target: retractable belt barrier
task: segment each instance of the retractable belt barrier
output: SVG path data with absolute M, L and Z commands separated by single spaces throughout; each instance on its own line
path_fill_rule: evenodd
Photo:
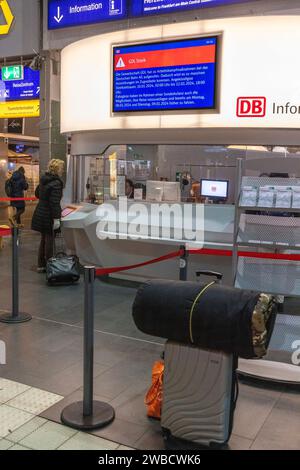
M 6 198 L 0 198 L 0 202 L 12 202 L 17 201 L 35 201 L 39 200 L 35 197 L 31 197 L 21 198 L 4 197 Z
M 178 250 L 167 254 L 138 264 L 116 267 L 97 268 L 95 271 L 96 273 L 96 277 L 100 277 L 109 274 L 130 270 L 161 262 L 180 257 L 180 270 L 186 270 L 187 266 L 187 257 L 191 255 L 206 255 L 211 256 L 232 257 L 232 250 L 210 249 L 203 248 L 201 249 L 187 249 L 183 246 Z M 272 253 L 265 252 L 239 251 L 237 256 L 241 257 L 258 259 L 292 261 L 300 261 L 300 254 Z
M 7 234 L 12 233 L 12 312 L 0 311 L 0 322 L 5 323 L 12 323 L 10 324 L 23 323 L 28 321 L 32 318 L 30 314 L 19 311 L 19 258 L 18 254 L 19 242 L 19 231 L 17 227 L 14 227 L 11 229 L 4 230 L 9 233 Z
M 6 228 L 0 227 L 0 237 L 4 237 L 12 235 L 11 234 L 11 228 Z
M 93 266 L 88 266 L 84 267 L 85 289 L 84 332 L 84 375 L 83 400 L 69 405 L 61 412 L 61 421 L 65 424 L 76 429 L 89 430 L 100 428 L 106 426 L 114 420 L 115 416 L 115 411 L 109 404 L 93 400 L 93 379 L 94 357 L 94 287 L 95 279 L 113 273 L 126 271 L 174 259 L 179 257 L 179 278 L 182 282 L 187 280 L 188 261 L 188 257 L 192 255 L 203 255 L 232 257 L 232 251 L 228 250 L 208 249 L 204 248 L 198 249 L 186 249 L 185 245 L 180 245 L 180 249 L 150 260 L 136 264 L 117 267 L 112 267 L 96 268 Z M 293 261 L 300 261 L 300 255 L 259 252 L 253 252 L 239 251 L 238 256 L 244 257 Z

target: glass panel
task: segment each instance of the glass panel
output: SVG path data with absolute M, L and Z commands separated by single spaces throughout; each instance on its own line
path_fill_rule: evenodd
M 182 202 L 215 203 L 235 204 L 235 186 L 236 164 L 238 158 L 245 159 L 245 176 L 260 176 L 273 177 L 277 176 L 295 178 L 300 177 L 300 165 L 296 164 L 296 159 L 300 157 L 300 147 L 230 145 L 226 146 L 216 145 L 121 145 L 108 147 L 102 156 L 85 156 L 83 181 L 85 181 L 85 189 L 80 193 L 84 195 L 84 201 L 99 204 L 109 199 L 126 194 L 133 198 L 135 189 L 140 189 L 136 193 L 136 197 L 147 199 L 147 182 L 177 182 L 180 189 L 180 198 Z M 212 191 L 210 196 L 201 189 L 201 180 L 208 180 L 211 190 L 216 192 L 215 198 Z M 157 191 L 157 199 L 161 198 Z M 284 158 L 284 172 L 282 163 Z M 153 198 L 153 186 L 151 192 Z

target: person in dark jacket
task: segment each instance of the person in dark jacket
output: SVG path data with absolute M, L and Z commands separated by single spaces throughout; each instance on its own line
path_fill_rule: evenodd
M 129 200 L 134 198 L 134 185 L 131 179 L 126 179 L 125 186 L 125 194 Z
M 22 166 L 16 170 L 13 174 L 11 178 L 11 198 L 24 198 L 24 193 L 28 188 L 28 184 L 25 177 L 25 170 Z M 25 201 L 11 201 L 11 206 L 16 209 L 16 211 L 12 218 L 9 219 L 12 225 L 17 225 L 20 227 L 24 227 L 21 223 L 21 216 L 25 211 Z
M 56 231 L 60 229 L 61 207 L 60 203 L 63 195 L 63 184 L 62 177 L 64 170 L 64 163 L 62 160 L 52 159 L 48 166 L 48 170 L 40 179 L 40 183 L 36 190 L 36 196 L 39 200 L 38 204 L 33 215 L 32 222 L 32 229 L 41 233 L 41 238 L 38 256 L 38 272 L 45 272 L 47 260 L 53 256 L 54 235 Z

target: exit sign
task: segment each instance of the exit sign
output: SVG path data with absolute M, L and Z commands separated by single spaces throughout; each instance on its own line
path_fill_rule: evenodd
M 1 72 L 2 70 L 2 80 L 4 81 L 23 80 L 24 76 L 24 69 L 22 65 L 14 65 L 12 66 L 6 66 L 2 67 Z

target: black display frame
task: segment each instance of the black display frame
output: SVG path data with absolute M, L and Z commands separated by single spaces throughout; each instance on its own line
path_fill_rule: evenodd
M 220 51 L 221 47 L 222 37 L 221 33 L 216 32 L 214 33 L 210 33 L 199 35 L 186 37 L 186 36 L 172 38 L 166 38 L 165 40 L 149 41 L 144 41 L 132 43 L 114 44 L 112 46 L 112 58 L 111 62 L 112 74 L 111 111 L 112 116 L 127 115 L 125 116 L 140 115 L 180 114 L 219 113 L 220 66 L 220 59 L 221 55 Z M 213 91 L 213 105 L 209 107 L 189 108 L 166 108 L 151 110 L 147 109 L 121 110 L 123 111 L 115 110 L 114 106 L 115 98 L 115 54 L 116 49 L 127 47 L 146 46 L 188 41 L 199 39 L 216 39 L 215 52 L 214 88 Z

